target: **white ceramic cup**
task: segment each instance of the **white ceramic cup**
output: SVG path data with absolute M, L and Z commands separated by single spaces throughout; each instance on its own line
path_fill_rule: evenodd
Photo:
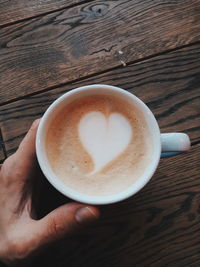
M 71 199 L 81 202 L 91 204 L 108 204 L 117 202 L 125 199 L 135 194 L 146 185 L 154 173 L 158 165 L 161 156 L 169 156 L 189 150 L 190 146 L 190 141 L 188 135 L 181 133 L 172 133 L 160 134 L 160 129 L 154 116 L 148 107 L 138 98 L 129 92 L 114 86 L 98 84 L 85 86 L 69 91 L 60 97 L 50 105 L 41 119 L 37 133 L 36 142 L 36 151 L 39 164 L 44 174 L 50 183 L 60 192 Z M 46 153 L 45 142 L 46 133 L 53 114 L 55 115 L 58 112 L 65 106 L 78 98 L 94 94 L 97 95 L 116 95 L 132 104 L 142 111 L 151 131 L 151 141 L 153 145 L 153 151 L 151 157 L 151 162 L 144 171 L 143 175 L 127 189 L 115 194 L 107 196 L 92 196 L 80 193 L 67 186 L 54 173 L 48 160 Z

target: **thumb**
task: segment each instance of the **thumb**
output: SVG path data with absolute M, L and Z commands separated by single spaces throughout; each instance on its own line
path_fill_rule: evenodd
M 94 221 L 98 218 L 100 214 L 98 209 L 92 206 L 84 206 L 83 204 L 75 203 L 70 203 L 62 206 L 56 209 L 40 220 L 36 224 L 36 233 L 39 239 L 39 247 L 55 241 L 67 235 L 69 235 L 83 226 L 88 224 Z

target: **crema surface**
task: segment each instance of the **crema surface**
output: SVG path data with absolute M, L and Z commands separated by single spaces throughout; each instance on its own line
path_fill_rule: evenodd
M 47 156 L 53 171 L 66 185 L 79 192 L 96 196 L 111 195 L 124 190 L 131 185 L 142 175 L 144 170 L 150 162 L 152 147 L 150 143 L 149 130 L 142 113 L 133 105 L 115 96 L 98 95 L 82 97 L 72 102 L 52 117 L 47 133 L 46 146 Z

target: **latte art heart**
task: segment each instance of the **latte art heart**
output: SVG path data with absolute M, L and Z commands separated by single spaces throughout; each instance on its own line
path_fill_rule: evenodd
M 132 136 L 132 128 L 128 120 L 122 115 L 118 113 L 111 113 L 109 117 L 105 117 L 104 113 L 98 112 L 91 112 L 82 117 L 78 126 L 79 136 L 83 146 L 92 159 L 94 164 L 94 170 L 89 174 L 93 174 L 99 171 L 103 168 L 110 162 L 114 159 L 118 157 L 127 147 L 131 140 Z
M 152 144 L 149 140 L 150 135 L 149 128 L 141 111 L 133 103 L 126 100 L 117 95 L 102 95 L 102 91 L 99 90 L 100 95 L 87 95 L 76 99 L 62 107 L 57 113 L 53 115 L 48 127 L 45 148 L 47 152 L 47 156 L 53 172 L 68 187 L 80 193 L 95 196 L 107 196 L 121 192 L 131 186 L 144 172 L 151 160 L 152 150 Z

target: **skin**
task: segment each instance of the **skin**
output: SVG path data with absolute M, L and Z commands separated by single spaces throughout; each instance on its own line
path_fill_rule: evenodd
M 44 217 L 38 220 L 34 207 L 34 186 L 36 178 L 42 179 L 42 175 L 36 159 L 35 146 L 35 141 L 39 120 L 36 120 L 21 143 L 18 149 L 15 153 L 5 160 L 0 171 L 0 261 L 10 266 L 27 266 L 28 262 L 31 262 L 34 256 L 48 245 L 79 230 L 85 225 L 95 221 L 99 216 L 99 210 L 95 207 L 73 202 L 63 205 L 54 210 Z

